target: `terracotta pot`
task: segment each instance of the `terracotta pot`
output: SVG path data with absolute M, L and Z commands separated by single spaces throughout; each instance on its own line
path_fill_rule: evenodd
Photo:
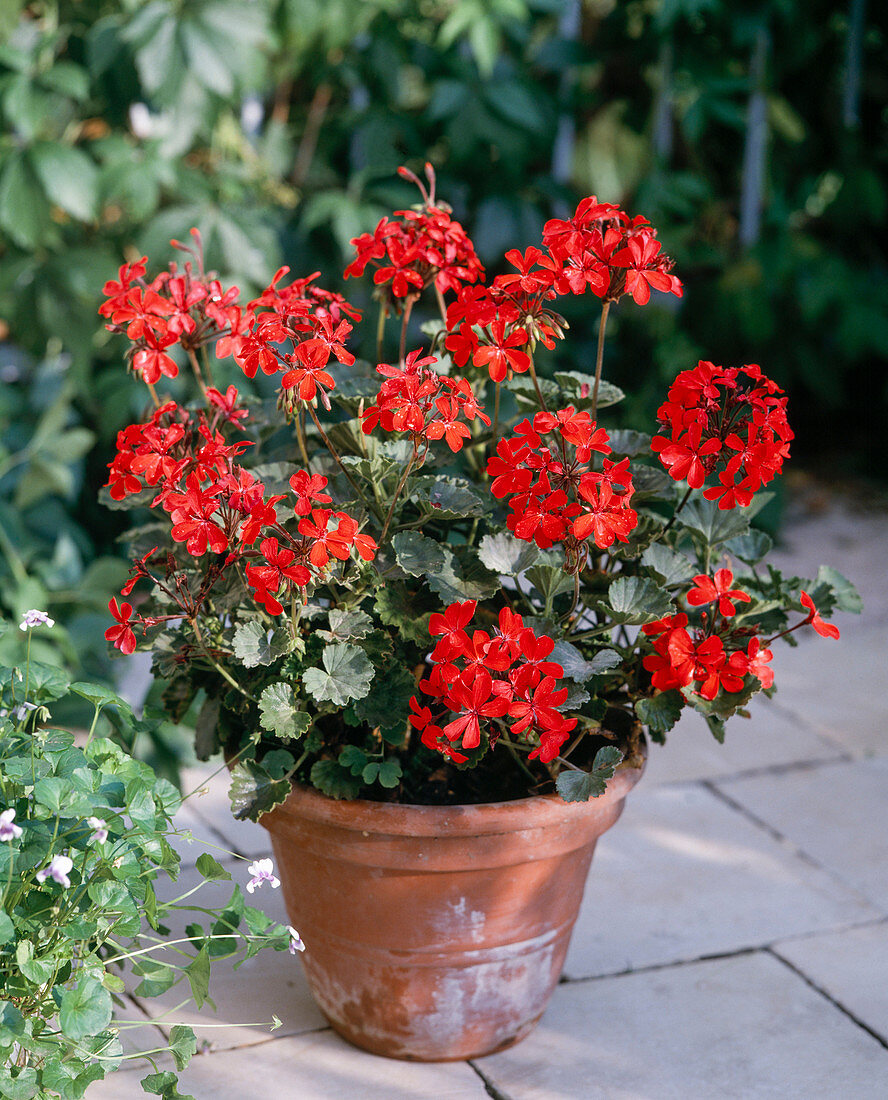
M 334 1028 L 354 1045 L 388 1057 L 426 1061 L 466 1059 L 500 1050 L 522 1039 L 539 1020 L 559 979 L 596 841 L 619 818 L 626 795 L 642 774 L 640 769 L 619 769 L 604 795 L 585 803 L 564 803 L 556 795 L 472 806 L 436 807 L 331 800 L 312 790 L 296 788 L 285 803 L 261 819 L 271 836 L 289 916 L 308 946 L 303 958 L 313 997 Z

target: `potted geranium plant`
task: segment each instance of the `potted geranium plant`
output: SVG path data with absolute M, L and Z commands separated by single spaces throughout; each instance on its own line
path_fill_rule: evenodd
M 838 636 L 821 616 L 856 603 L 850 584 L 829 568 L 805 584 L 760 566 L 772 542 L 749 524 L 790 450 L 786 397 L 758 367 L 700 364 L 678 374 L 660 409 L 655 433 L 605 430 L 598 415 L 623 395 L 601 378 L 607 313 L 622 298 L 683 291 L 648 222 L 589 196 L 571 218 L 547 223 L 541 247 L 505 254 L 512 271 L 487 282 L 471 242 L 435 191 L 429 166 L 420 201 L 357 239 L 349 278 L 372 268 L 379 308 L 376 363 L 359 363 L 347 348 L 359 311 L 310 277 L 287 283 L 283 268 L 262 295 L 247 304 L 205 270 L 196 232 L 187 262 L 148 279 L 145 257 L 122 268 L 100 312 L 129 339 L 128 365 L 149 388 L 154 407 L 147 418 L 120 433 L 106 492 L 114 506 L 150 505 L 154 518 L 132 533 L 133 573 L 121 596 L 139 586 L 141 603 L 111 601 L 110 641 L 125 653 L 148 648 L 170 712 L 179 719 L 195 704 L 198 755 L 223 750 L 231 768 L 233 812 L 262 821 L 271 832 L 292 918 L 306 935 L 308 973 L 321 1008 L 344 1035 L 377 1052 L 417 1058 L 468 1057 L 515 1041 L 537 1020 L 558 977 L 596 837 L 614 821 L 646 758 L 645 733 L 662 742 L 686 706 L 703 712 L 716 738 L 756 691 L 772 689 L 771 641 L 804 625 Z M 584 294 L 601 303 L 597 357 L 590 372 L 558 371 L 550 354 L 565 335 L 558 297 Z M 276 399 L 245 400 L 232 378 L 275 377 Z M 426 297 L 439 311 L 418 348 L 410 320 Z M 187 398 L 172 401 L 155 387 L 187 375 L 194 384 Z

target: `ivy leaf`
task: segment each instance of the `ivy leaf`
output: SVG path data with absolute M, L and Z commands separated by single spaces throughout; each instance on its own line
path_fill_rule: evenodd
M 674 610 L 671 597 L 649 578 L 634 577 L 620 577 L 612 582 L 608 590 L 608 604 L 605 609 L 617 623 L 640 625 L 659 619 Z
M 178 1091 L 178 1078 L 171 1070 L 148 1075 L 140 1081 L 144 1093 L 160 1096 L 162 1100 L 196 1100 L 191 1094 L 183 1094 Z
M 322 793 L 337 800 L 357 798 L 363 784 L 361 778 L 352 776 L 350 770 L 341 766 L 336 760 L 319 760 L 313 764 L 310 774 L 311 783 Z
M 330 701 L 340 707 L 352 699 L 360 699 L 368 694 L 374 673 L 374 668 L 364 651 L 355 645 L 346 643 L 325 646 L 322 656 L 323 669 L 308 668 L 301 679 L 307 691 L 316 702 Z
M 231 874 L 211 855 L 205 852 L 198 857 L 195 865 L 197 870 L 205 880 L 231 880 Z
M 684 700 L 680 692 L 676 690 L 672 690 L 659 693 L 651 697 L 638 699 L 635 704 L 635 711 L 640 721 L 655 733 L 664 733 L 672 729 L 679 718 L 684 705 Z
M 195 1035 L 190 1027 L 182 1025 L 174 1025 L 169 1032 L 168 1046 L 177 1070 L 184 1070 L 190 1059 L 196 1052 L 197 1047 Z
M 208 999 L 208 994 L 210 974 L 210 960 L 207 948 L 203 947 L 185 969 L 193 998 L 198 1011 Z
M 64 1036 L 76 1041 L 98 1034 L 110 1024 L 113 1009 L 111 995 L 100 982 L 93 978 L 86 977 L 81 979 L 74 988 L 66 990 L 62 997 L 59 1012 L 59 1023 Z
M 269 664 L 288 651 L 288 640 L 282 632 L 270 632 L 255 620 L 237 624 L 233 640 L 234 655 L 247 669 Z
M 863 609 L 863 601 L 854 584 L 832 567 L 821 565 L 816 578 L 817 585 L 824 584 L 831 588 L 837 606 L 839 610 L 856 614 L 860 614 Z
M 540 555 L 535 543 L 519 539 L 507 532 L 486 535 L 482 538 L 477 555 L 484 566 L 499 575 L 517 576 L 533 565 Z
M 684 555 L 658 542 L 652 544 L 646 548 L 641 557 L 641 564 L 647 567 L 657 574 L 664 585 L 668 586 L 681 584 L 691 579 L 697 571 L 693 563 Z
M 311 725 L 311 716 L 305 712 L 297 709 L 294 693 L 290 685 L 283 683 L 276 683 L 264 688 L 259 700 L 260 726 L 285 741 L 301 737 Z
M 26 1067 L 19 1070 L 16 1076 L 12 1077 L 11 1073 L 5 1066 L 0 1066 L 0 1095 L 7 1100 L 31 1100 L 38 1092 L 37 1072 L 34 1068 Z
M 591 798 L 598 797 L 605 793 L 607 783 L 613 776 L 617 767 L 623 758 L 622 752 L 614 746 L 605 746 L 597 751 L 591 772 L 567 770 L 560 773 L 556 779 L 556 787 L 564 802 L 587 801 Z
M 417 577 L 440 573 L 445 566 L 445 551 L 436 541 L 415 531 L 405 531 L 395 535 L 392 542 L 398 564 L 407 574 Z

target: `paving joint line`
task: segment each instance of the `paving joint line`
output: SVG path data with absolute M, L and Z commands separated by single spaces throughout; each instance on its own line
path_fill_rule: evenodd
M 485 1073 L 476 1065 L 474 1061 L 470 1060 L 466 1064 L 473 1070 L 483 1083 L 486 1093 L 493 1100 L 513 1100 L 509 1095 L 501 1091 Z
M 771 947 L 768 947 L 764 950 L 798 977 L 806 984 L 861 1029 L 877 1041 L 884 1049 L 888 1050 L 888 1039 L 881 1035 L 803 971 L 784 957 L 776 950 Z
M 661 963 L 654 963 L 636 967 L 628 967 L 619 971 L 576 977 L 571 977 L 563 973 L 559 979 L 558 985 L 571 985 L 639 974 L 649 973 L 695 965 L 698 963 L 745 956 L 767 949 L 769 945 L 756 945 L 743 947 L 728 951 L 712 953 L 685 959 L 679 959 Z
M 718 785 L 718 781 L 700 780 L 700 785 L 744 817 L 751 823 L 764 831 L 800 860 L 833 880 L 832 881 L 881 914 L 884 914 L 884 907 L 873 899 L 856 885 L 850 882 L 831 868 L 826 866 L 771 824 L 758 816 L 741 802 L 731 796 Z

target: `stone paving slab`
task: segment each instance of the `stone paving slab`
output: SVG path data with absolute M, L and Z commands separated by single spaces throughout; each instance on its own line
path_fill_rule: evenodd
M 259 1042 L 269 1037 L 272 1017 L 277 1014 L 283 1025 L 274 1035 L 287 1036 L 326 1027 L 326 1021 L 311 998 L 300 959 L 287 953 L 265 950 L 234 969 L 235 960 L 214 961 L 211 972 L 209 995 L 216 1005 L 216 1012 L 207 1004 L 198 1012 L 193 1003 L 177 1008 L 191 994 L 186 980 L 160 997 L 137 1001 L 146 1013 L 164 1027 L 173 1023 L 183 1023 L 194 1027 L 200 1048 L 219 1050 Z M 266 884 L 247 897 L 248 903 L 262 910 L 276 922 L 287 924 L 281 889 L 273 890 Z M 233 883 L 225 881 L 208 882 L 192 899 L 204 906 L 226 901 L 233 889 Z M 177 883 L 164 885 L 165 896 L 178 896 L 203 880 L 195 868 L 182 871 Z M 195 921 L 207 927 L 207 919 L 199 913 L 177 913 L 167 922 L 173 938 L 184 935 L 186 924 Z M 245 860 L 225 864 L 233 878 L 243 887 L 248 878 Z M 137 980 L 129 972 L 126 976 L 128 988 L 132 989 Z M 154 958 L 163 959 L 163 952 L 156 952 Z M 245 1026 L 266 1022 L 267 1026 Z
M 655 784 L 714 779 L 760 769 L 777 768 L 800 763 L 841 759 L 847 752 L 841 746 L 818 732 L 802 719 L 781 706 L 782 695 L 776 699 L 754 698 L 750 704 L 750 719 L 738 717 L 729 721 L 724 745 L 717 742 L 700 714 L 688 708 L 674 728 L 666 736 L 666 745 L 650 745 L 647 767 L 642 782 L 645 787 Z
M 847 615 L 838 617 L 843 632 L 841 639 L 805 638 L 796 649 L 774 646 L 777 691 L 775 702 L 807 723 L 817 732 L 855 755 L 888 754 L 888 657 L 886 653 L 886 633 L 884 629 L 863 629 Z M 728 737 L 734 726 L 728 725 Z
M 611 978 L 560 985 L 537 1030 L 515 1048 L 477 1061 L 478 1068 L 507 1100 L 840 1100 L 883 1100 L 888 1093 L 888 1051 L 775 958 L 764 952 Z
M 274 1040 L 253 1046 L 196 1057 L 180 1075 L 180 1091 L 202 1100 L 376 1100 L 490 1100 L 482 1080 L 467 1063 L 424 1064 L 393 1061 L 355 1050 L 328 1029 L 299 1037 Z M 144 1100 L 137 1073 L 128 1072 L 114 1076 L 89 1090 L 89 1100 Z
M 757 818 L 799 847 L 821 865 L 862 893 L 885 913 L 888 909 L 888 760 L 887 756 L 834 764 L 782 774 L 719 781 L 718 787 Z
M 587 977 L 737 951 L 805 932 L 824 931 L 877 918 L 879 912 L 863 898 L 793 852 L 711 792 L 697 785 L 645 788 L 644 780 L 628 797 L 623 817 L 599 842 L 565 966 L 568 978 Z
M 888 921 L 875 925 L 788 941 L 775 945 L 772 950 L 791 964 L 857 1019 L 888 1043 Z

